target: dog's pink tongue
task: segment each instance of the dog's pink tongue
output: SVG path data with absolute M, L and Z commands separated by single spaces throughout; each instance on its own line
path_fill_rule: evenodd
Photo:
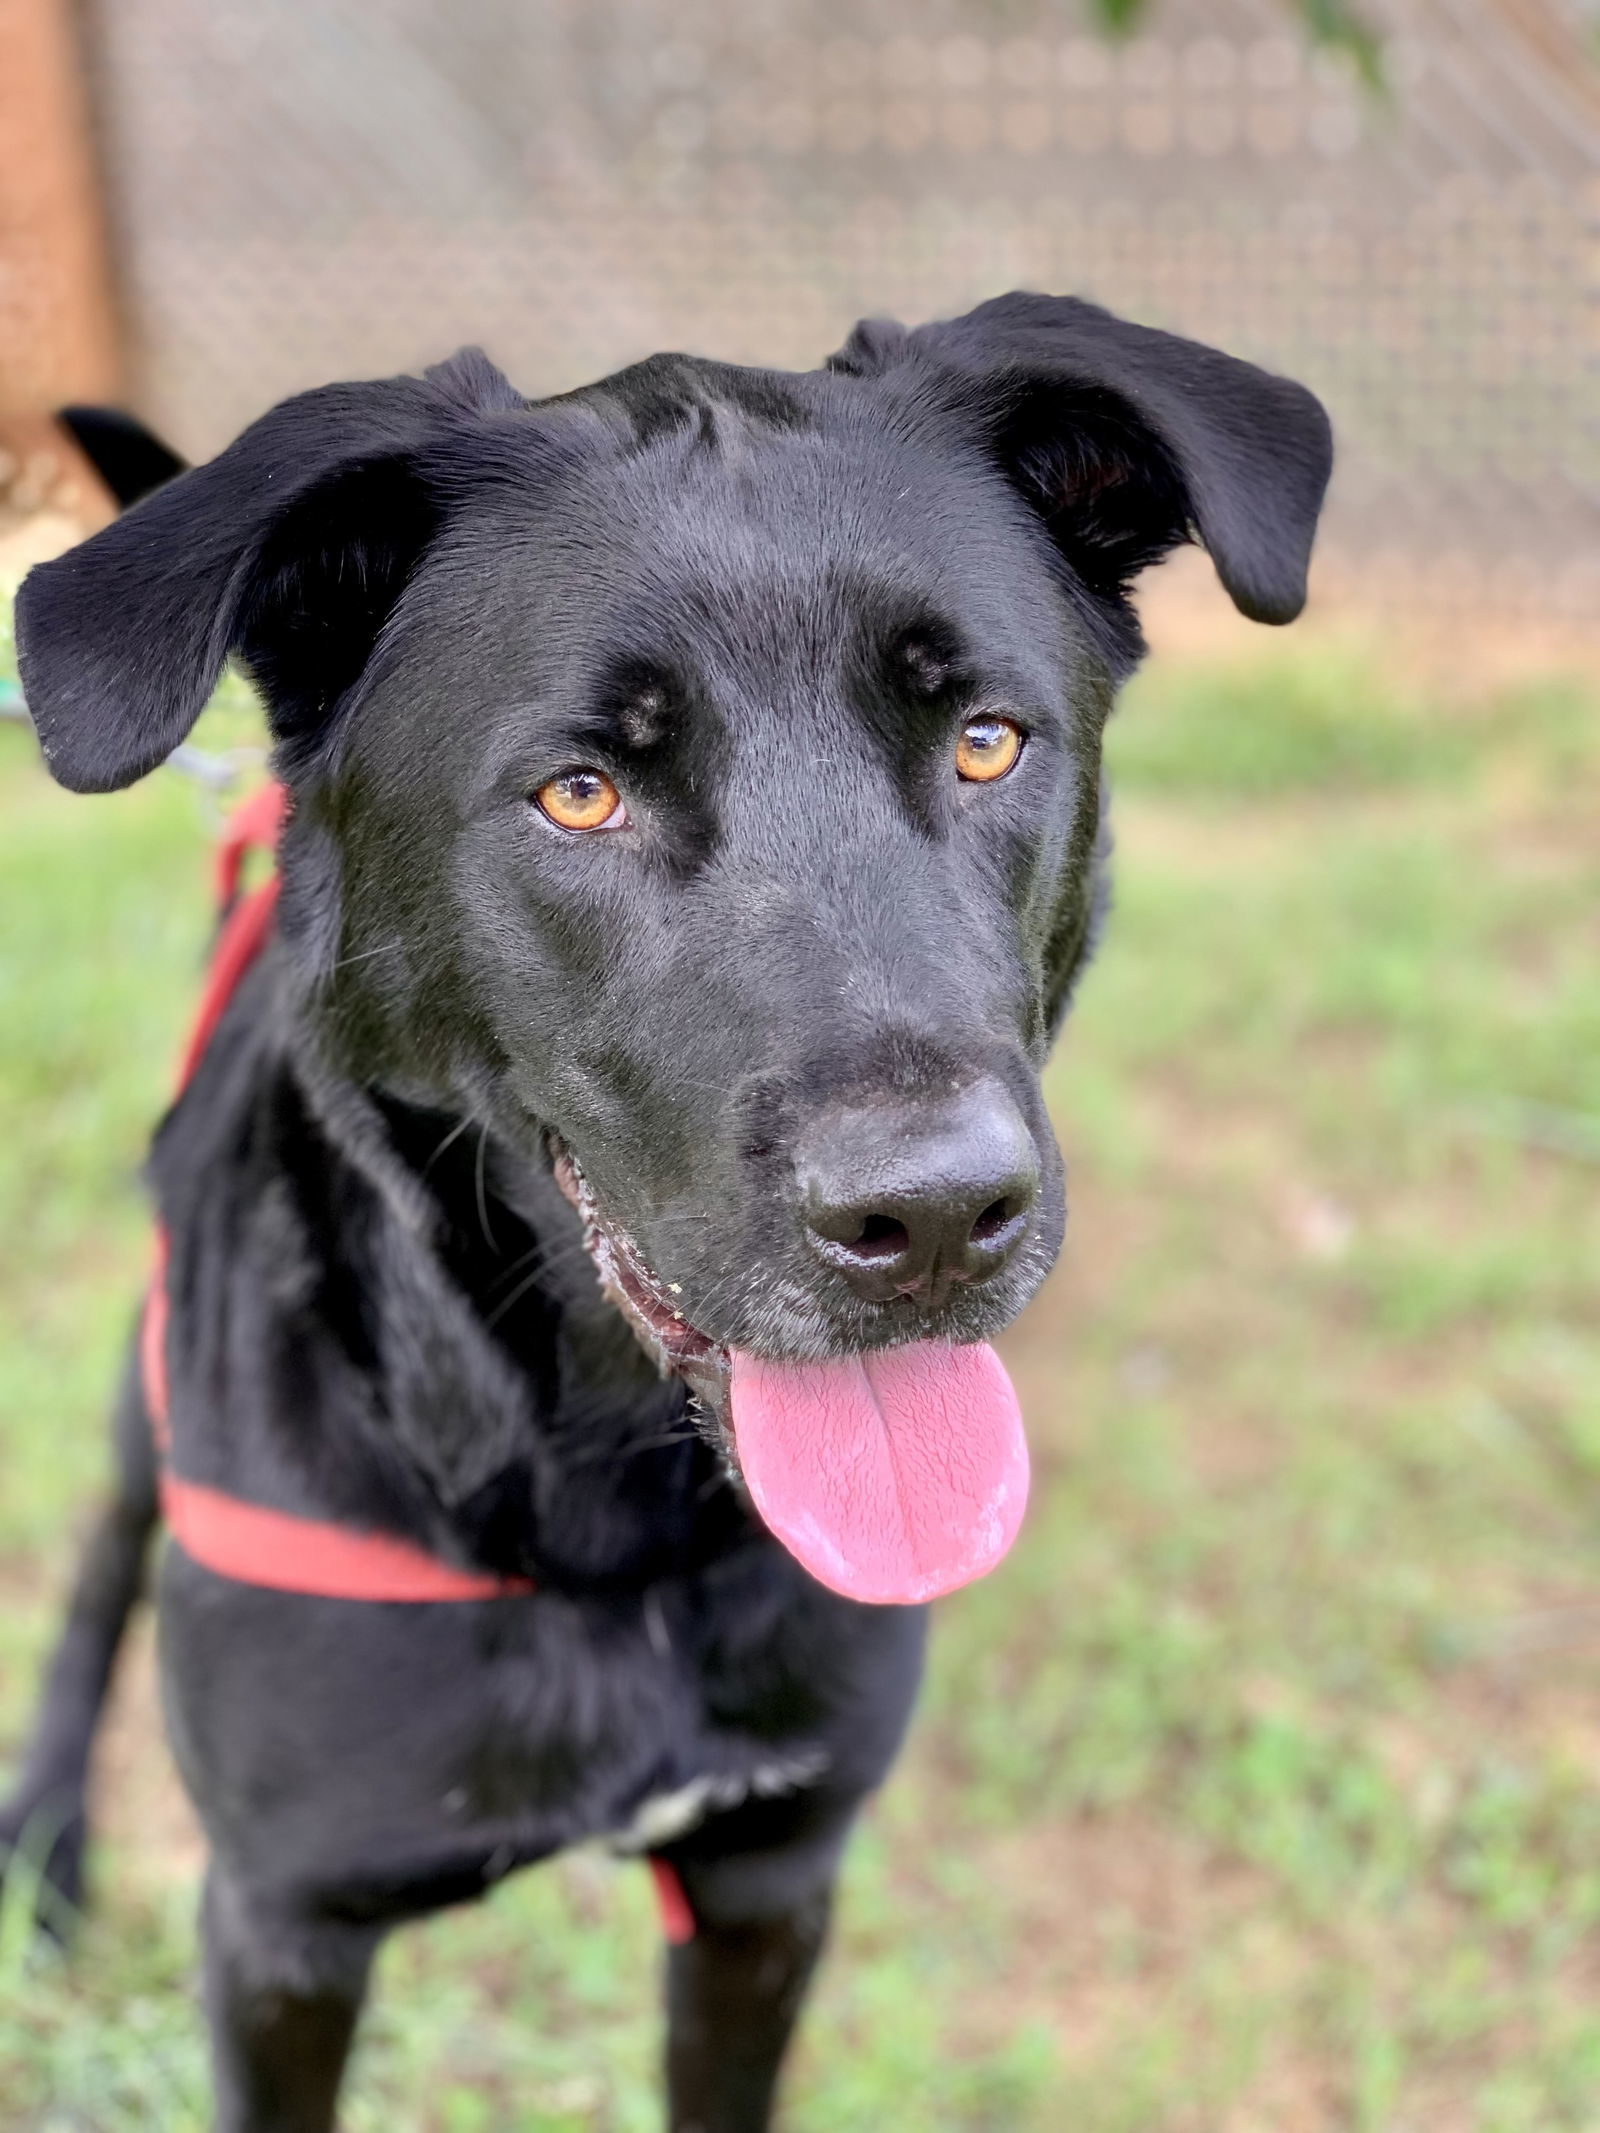
M 741 1466 L 756 1507 L 769 1529 L 821 1583 L 850 1598 L 879 1603 L 914 1603 L 950 1591 L 985 1573 L 1002 1558 L 1017 1533 L 1028 1491 L 1028 1456 L 1016 1396 L 1003 1365 L 991 1347 L 921 1343 L 825 1364 L 776 1362 L 735 1351 L 732 1357 L 732 1421 Z

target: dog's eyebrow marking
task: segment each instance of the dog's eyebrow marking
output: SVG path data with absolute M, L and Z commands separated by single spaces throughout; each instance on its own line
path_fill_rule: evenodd
M 960 672 L 963 663 L 958 652 L 947 640 L 943 632 L 918 626 L 904 632 L 891 654 L 905 677 L 920 695 L 935 696 L 947 688 Z
M 660 683 L 648 683 L 623 701 L 617 715 L 617 723 L 623 739 L 634 748 L 645 749 L 654 745 L 662 738 L 669 711 L 668 692 Z

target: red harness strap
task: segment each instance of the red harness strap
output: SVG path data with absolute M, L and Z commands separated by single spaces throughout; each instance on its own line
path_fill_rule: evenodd
M 166 1350 L 168 1313 L 166 1236 L 157 1226 L 157 1271 L 147 1295 L 139 1350 L 146 1402 L 163 1468 L 161 1492 L 165 1522 L 184 1552 L 207 1569 L 236 1581 L 299 1594 L 364 1601 L 423 1602 L 495 1598 L 534 1591 L 532 1581 L 464 1570 L 399 1537 L 354 1529 L 260 1506 L 179 1475 L 173 1469 Z M 236 989 L 268 938 L 276 910 L 278 878 L 275 872 L 258 887 L 240 894 L 242 869 L 250 851 L 274 849 L 287 811 L 284 789 L 272 783 L 251 796 L 230 818 L 216 856 L 216 888 L 223 919 L 195 1018 L 184 1048 L 177 1079 L 179 1092 L 188 1084 Z
M 697 1924 L 679 1873 L 672 1863 L 659 1855 L 650 1853 L 646 1859 L 652 1875 L 662 1935 L 670 1946 L 681 1946 L 696 1938 Z
M 489 1599 L 533 1593 L 533 1581 L 464 1570 L 404 1539 L 274 1510 L 179 1476 L 174 1470 L 166 1346 L 169 1316 L 167 1235 L 157 1224 L 155 1269 L 140 1325 L 139 1354 L 143 1391 L 160 1462 L 162 1511 L 172 1537 L 190 1559 L 223 1578 L 276 1591 L 353 1601 L 417 1603 Z M 222 922 L 197 1012 L 183 1051 L 176 1087 L 181 1091 L 193 1075 L 237 986 L 268 939 L 276 909 L 278 875 L 241 894 L 242 867 L 251 850 L 274 851 L 286 816 L 287 795 L 273 783 L 254 794 L 230 817 L 216 856 L 216 888 Z M 649 1856 L 663 1935 L 674 1946 L 694 1938 L 696 1922 L 680 1877 L 670 1861 Z

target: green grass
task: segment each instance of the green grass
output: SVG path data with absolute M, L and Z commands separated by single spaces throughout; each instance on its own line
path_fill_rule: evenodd
M 1074 1185 L 1066 1261 L 1009 1347 L 1037 1448 L 1038 1486 L 1024 1539 L 1000 1574 L 940 1610 L 932 1683 L 911 1751 L 854 1848 L 839 1940 L 796 2066 L 788 2124 L 798 2133 L 1249 2133 L 1578 2133 L 1600 2122 L 1600 1048 L 1600 699 L 1555 680 L 1485 696 L 1393 683 L 1370 651 L 1292 642 L 1245 667 L 1152 669 L 1115 717 L 1118 909 L 1049 1082 Z M 148 1245 L 136 1174 L 202 953 L 208 802 L 166 774 L 115 800 L 71 801 L 46 785 L 23 734 L 0 728 L 0 1122 L 0 1743 L 14 1741 L 101 1453 L 102 1409 Z M 581 1856 L 391 1943 L 348 2112 L 352 2133 L 627 2133 L 654 2125 L 654 1937 L 642 1874 Z M 68 1968 L 28 1948 L 16 1906 L 0 1922 L 0 2124 L 10 2133 L 202 2127 L 203 2060 L 192 2000 L 193 1852 L 176 1820 L 143 1672 L 135 1672 L 107 1777 L 96 1911 Z

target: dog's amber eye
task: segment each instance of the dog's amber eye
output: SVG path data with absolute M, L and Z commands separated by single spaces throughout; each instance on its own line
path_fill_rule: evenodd
M 960 778 L 973 782 L 991 782 L 1005 775 L 1017 761 L 1023 742 L 1022 732 L 1011 720 L 998 717 L 980 717 L 969 721 L 963 729 L 956 749 L 956 766 Z
M 548 819 L 565 830 L 583 832 L 624 826 L 627 819 L 617 787 L 603 772 L 590 768 L 579 768 L 563 772 L 537 789 L 533 800 Z

